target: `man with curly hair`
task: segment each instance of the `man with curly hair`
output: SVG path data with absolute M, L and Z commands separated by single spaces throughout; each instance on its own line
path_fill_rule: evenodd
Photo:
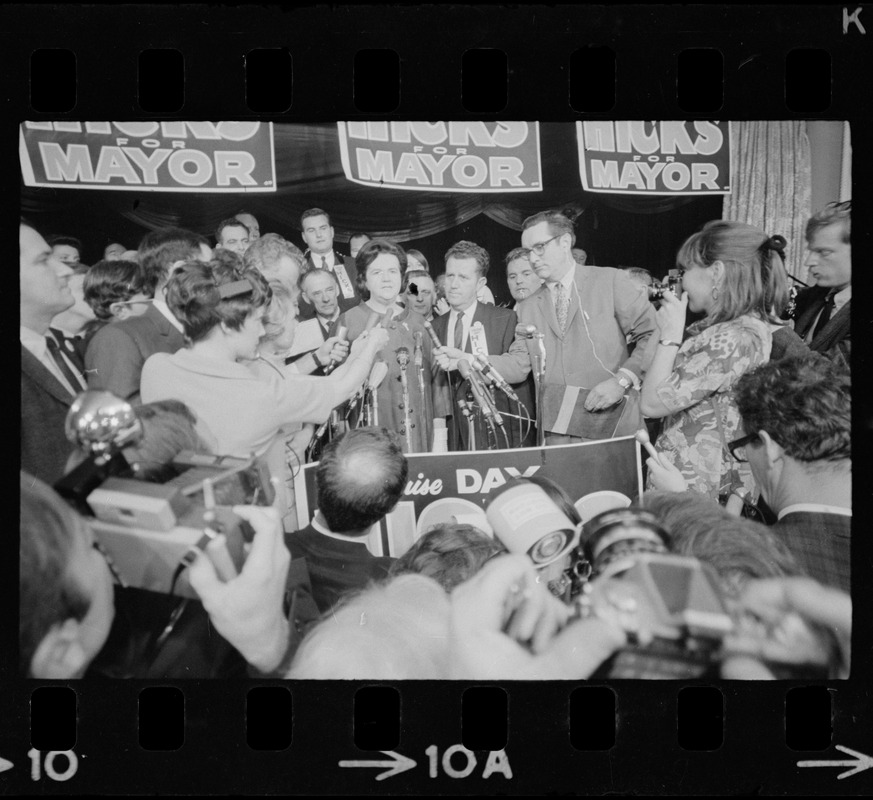
M 822 583 L 850 592 L 851 464 L 851 392 L 848 369 L 816 354 L 810 356 L 767 363 L 739 379 L 734 395 L 741 415 L 743 435 L 729 444 L 731 451 L 738 460 L 748 461 L 763 498 L 779 517 L 772 531 L 788 545 L 802 567 L 809 575 Z

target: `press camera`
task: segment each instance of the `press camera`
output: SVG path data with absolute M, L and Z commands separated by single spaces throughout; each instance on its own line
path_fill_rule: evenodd
M 734 616 L 725 600 L 716 573 L 699 559 L 669 553 L 670 537 L 654 515 L 641 509 L 623 508 L 605 511 L 577 527 L 538 485 L 517 486 L 496 496 L 485 512 L 495 534 L 511 552 L 525 553 L 533 562 L 552 592 L 574 607 L 574 617 L 602 616 L 622 625 L 629 643 L 604 662 L 592 678 L 690 679 L 709 674 L 717 678 L 725 638 L 746 620 Z M 778 678 L 825 678 L 832 647 L 826 634 L 812 630 L 797 618 L 796 622 L 805 628 L 798 640 L 813 644 L 803 652 L 814 653 L 813 663 L 766 663 L 767 668 Z
M 143 429 L 131 406 L 108 392 L 88 391 L 78 397 L 69 411 L 66 428 L 68 437 L 84 451 L 84 460 L 55 484 L 56 491 L 85 516 L 93 517 L 92 525 L 97 539 L 109 557 L 117 578 L 125 585 L 154 591 L 193 596 L 182 573 L 194 547 L 212 557 L 221 576 L 227 579 L 240 570 L 245 558 L 245 544 L 254 536 L 250 525 L 230 511 L 233 505 L 270 505 L 275 495 L 268 467 L 263 459 L 246 459 L 183 451 L 157 469 L 142 470 L 130 450 L 143 438 Z

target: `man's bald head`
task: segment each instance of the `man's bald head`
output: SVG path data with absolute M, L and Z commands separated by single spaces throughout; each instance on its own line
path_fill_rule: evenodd
M 406 484 L 408 464 L 395 435 L 387 429 L 371 427 L 352 430 L 330 443 L 325 449 L 316 471 L 318 507 L 330 530 L 337 533 L 364 533 L 394 508 L 402 496 Z

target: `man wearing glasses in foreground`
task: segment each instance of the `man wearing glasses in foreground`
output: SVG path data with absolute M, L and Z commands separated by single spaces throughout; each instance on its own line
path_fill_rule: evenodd
M 524 220 L 521 242 L 536 273 L 546 283 L 516 306 L 520 327 L 527 326 L 529 334 L 542 334 L 546 358 L 542 416 L 548 444 L 564 444 L 630 433 L 639 425 L 639 417 L 622 401 L 630 387 L 638 387 L 648 357 L 646 344 L 656 329 L 655 313 L 645 291 L 618 269 L 578 264 L 572 256 L 575 239 L 572 222 L 560 212 L 543 211 Z M 493 364 L 511 384 L 524 380 L 532 367 L 526 337 L 518 336 L 506 355 L 492 357 Z M 627 419 L 629 430 L 617 431 L 620 420 Z M 628 343 L 635 343 L 632 356 L 628 355 Z

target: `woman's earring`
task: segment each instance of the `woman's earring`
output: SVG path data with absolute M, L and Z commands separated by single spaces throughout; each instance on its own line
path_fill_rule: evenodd
M 719 291 L 717 286 L 713 286 L 711 290 L 711 293 L 713 300 L 717 300 L 719 295 Z

